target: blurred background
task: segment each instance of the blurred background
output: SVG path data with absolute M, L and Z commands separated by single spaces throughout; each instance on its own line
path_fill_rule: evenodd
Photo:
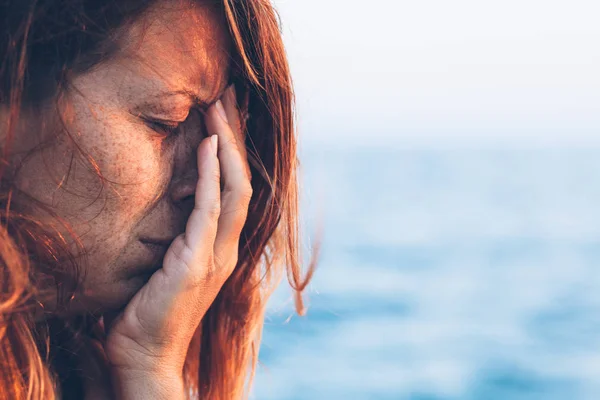
M 302 223 L 307 254 L 321 219 L 324 231 L 321 262 L 307 294 L 310 308 L 306 317 L 294 315 L 291 293 L 284 281 L 269 303 L 253 398 L 264 400 L 371 399 L 375 400 L 518 399 L 600 399 L 600 23 L 600 4 L 597 0 L 411 1 L 373 0 L 274 0 L 281 19 L 297 93 L 302 169 Z

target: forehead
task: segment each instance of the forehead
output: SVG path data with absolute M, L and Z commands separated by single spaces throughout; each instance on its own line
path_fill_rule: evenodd
M 169 90 L 184 90 L 197 92 L 200 98 L 208 98 L 216 96 L 228 82 L 230 70 L 229 60 L 232 46 L 225 18 L 221 9 L 207 2 L 171 1 L 162 0 L 156 3 L 124 32 L 120 53 L 116 58 L 127 62 L 135 73 L 147 78 L 156 85 Z

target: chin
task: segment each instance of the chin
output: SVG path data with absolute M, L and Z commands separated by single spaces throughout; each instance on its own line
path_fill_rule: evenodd
M 107 312 L 124 309 L 139 290 L 147 283 L 150 278 L 151 274 L 140 274 L 127 279 L 123 279 L 109 284 L 97 285 L 89 285 L 95 287 L 94 291 L 90 289 L 76 293 L 66 312 L 66 316 L 73 316 L 86 314 L 90 315 L 99 316 Z

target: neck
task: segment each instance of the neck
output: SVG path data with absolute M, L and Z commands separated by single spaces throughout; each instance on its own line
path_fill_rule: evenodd
M 87 393 L 97 393 L 102 386 L 110 387 L 108 366 L 103 353 L 104 334 L 102 324 L 94 317 L 84 315 L 67 320 L 55 317 L 44 321 L 48 329 L 49 357 L 50 366 L 57 376 L 62 395 L 61 399 L 103 398 L 96 396 L 87 397 Z

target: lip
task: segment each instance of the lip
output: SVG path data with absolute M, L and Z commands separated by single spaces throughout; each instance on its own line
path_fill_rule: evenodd
M 158 262 L 163 259 L 168 249 L 169 245 L 167 244 L 140 240 L 141 243 L 154 254 L 154 258 L 155 262 Z
M 129 280 L 132 279 L 137 279 L 141 278 L 146 281 L 157 271 L 162 268 L 162 264 L 161 259 L 157 258 L 156 257 L 156 261 L 146 264 L 138 265 L 135 269 L 127 271 L 126 276 L 125 274 L 125 279 Z
M 128 276 L 129 279 L 141 276 L 152 275 L 157 270 L 161 268 L 165 256 L 171 242 L 170 240 L 156 239 L 148 239 L 144 238 L 139 240 L 150 252 L 153 256 L 149 262 L 139 266 L 132 271 L 129 271 Z
M 167 247 L 173 242 L 174 238 L 164 238 L 166 239 L 158 238 L 141 238 L 140 241 L 145 244 L 149 244 Z

